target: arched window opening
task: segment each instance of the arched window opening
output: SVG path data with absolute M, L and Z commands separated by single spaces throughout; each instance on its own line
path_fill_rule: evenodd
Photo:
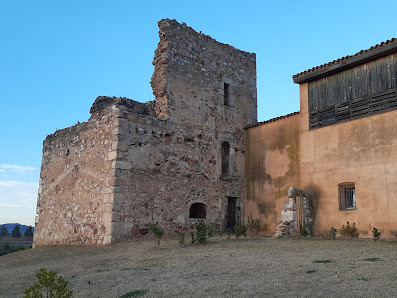
M 190 208 L 190 213 L 189 217 L 192 218 L 199 218 L 206 219 L 206 205 L 202 203 L 193 203 Z

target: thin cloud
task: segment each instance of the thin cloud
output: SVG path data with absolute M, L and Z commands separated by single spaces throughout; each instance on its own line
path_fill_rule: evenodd
M 0 203 L 0 207 L 10 207 L 25 208 L 33 208 L 35 207 L 34 205 L 30 205 L 14 204 L 4 203 Z
M 27 182 L 15 180 L 0 180 L 0 222 L 3 223 L 16 222 L 24 224 L 34 225 L 34 220 L 36 212 L 37 197 L 39 184 L 36 182 Z
M 14 181 L 0 181 L 0 188 L 6 188 L 23 187 L 23 188 L 30 187 L 38 187 L 38 183 L 32 182 Z
M 38 182 L 10 181 L 0 181 L 0 206 L 7 206 L 4 204 L 11 205 L 19 205 L 29 207 L 35 205 L 36 203 L 38 191 Z
M 3 172 L 7 170 L 8 170 L 20 173 L 24 173 L 29 172 L 35 170 L 35 168 L 30 166 L 13 165 L 9 164 L 0 164 L 0 171 Z

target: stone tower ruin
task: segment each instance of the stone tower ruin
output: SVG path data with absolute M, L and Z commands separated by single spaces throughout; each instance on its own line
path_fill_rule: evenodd
M 90 109 L 91 116 L 87 122 L 60 130 L 47 137 L 44 142 L 34 241 L 34 246 L 57 245 L 82 245 L 107 244 L 112 242 L 147 235 L 149 223 L 158 222 L 168 235 L 192 229 L 197 221 L 213 222 L 224 228 L 232 227 L 240 222 L 244 196 L 244 176 L 245 126 L 255 124 L 257 120 L 256 75 L 256 54 L 241 51 L 231 46 L 220 43 L 210 37 L 174 20 L 164 19 L 159 22 L 160 41 L 153 61 L 155 68 L 151 83 L 156 100 L 142 103 L 125 98 L 99 96 Z

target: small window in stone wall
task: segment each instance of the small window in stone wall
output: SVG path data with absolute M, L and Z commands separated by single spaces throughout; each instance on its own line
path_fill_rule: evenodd
M 189 217 L 192 218 L 197 218 L 206 219 L 206 205 L 202 203 L 193 203 L 190 208 L 190 212 Z
M 229 142 L 222 142 L 221 150 L 222 166 L 222 175 L 229 175 L 229 162 L 230 150 L 230 146 Z
M 351 210 L 356 209 L 356 197 L 355 184 L 350 182 L 348 183 L 342 183 L 338 185 L 339 191 L 339 210 Z
M 224 104 L 225 106 L 229 106 L 230 104 L 230 84 L 226 83 L 224 83 Z

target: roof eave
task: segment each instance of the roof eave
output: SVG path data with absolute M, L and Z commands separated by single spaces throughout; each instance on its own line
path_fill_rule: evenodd
M 363 64 L 383 57 L 397 52 L 397 42 L 391 42 L 393 43 L 386 44 L 374 49 L 367 51 L 363 51 L 353 56 L 343 59 L 339 61 L 323 67 L 293 77 L 293 82 L 296 83 L 301 84 L 317 80 L 331 75 L 354 67 Z

